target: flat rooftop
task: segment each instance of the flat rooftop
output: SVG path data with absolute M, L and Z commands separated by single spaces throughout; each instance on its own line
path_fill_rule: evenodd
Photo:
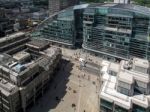
M 10 35 L 8 35 L 4 37 L 0 38 L 0 43 L 3 43 L 5 41 L 10 40 L 14 38 L 24 36 L 26 34 L 23 32 L 18 32 Z
M 128 96 L 120 93 L 119 92 L 118 93 L 116 89 L 117 81 L 117 77 L 119 80 L 126 81 L 128 83 L 133 83 L 133 77 L 134 79 L 132 72 L 128 72 L 125 70 L 121 71 L 119 75 L 118 73 L 118 78 L 117 76 L 113 76 L 108 73 L 106 67 L 109 68 L 109 64 L 104 64 L 102 69 L 104 74 L 102 75 L 102 79 L 104 82 L 102 86 L 102 90 L 100 92 L 100 96 L 101 98 L 113 103 L 113 102 L 118 105 L 126 109 L 128 109 L 132 108 L 132 101 L 135 104 L 139 105 L 145 108 L 148 108 L 149 107 L 150 95 L 145 95 L 141 94 L 132 96 Z M 105 63 L 106 63 L 106 61 L 102 61 Z M 110 63 L 109 61 L 108 63 Z M 104 68 L 106 69 L 103 69 Z
M 0 79 L 0 90 L 3 94 L 7 96 L 11 95 L 11 93 L 16 92 L 18 89 L 19 88 L 14 85 L 10 83 L 3 79 Z
M 27 46 L 32 47 L 39 49 L 43 48 L 49 45 L 49 42 L 44 40 L 39 40 L 35 39 L 31 41 L 26 44 Z
M 20 60 L 24 59 L 31 56 L 30 55 L 30 54 L 24 51 L 22 52 L 20 52 L 13 55 L 13 58 L 19 61 Z
M 133 63 L 135 66 L 139 66 L 145 68 L 149 68 L 150 65 L 149 64 L 148 60 L 138 58 L 134 58 L 133 61 Z
M 134 81 L 133 76 L 131 73 L 123 71 L 119 72 L 118 76 L 118 80 L 121 81 L 125 82 L 129 84 L 133 84 Z
M 120 65 L 117 63 L 110 63 L 109 68 L 109 70 L 116 71 L 114 72 L 119 72 Z

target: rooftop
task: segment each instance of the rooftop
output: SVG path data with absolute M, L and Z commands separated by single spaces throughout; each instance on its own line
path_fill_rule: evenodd
M 19 61 L 28 57 L 30 57 L 30 54 L 26 52 L 22 51 L 24 52 L 20 52 L 18 53 L 13 55 L 13 58 Z
M 137 77 L 138 77 L 139 81 L 147 80 L 148 82 L 150 81 L 148 77 L 144 75 L 143 77 L 141 74 L 142 73 L 138 73 L 131 70 L 120 69 L 119 73 L 118 71 L 118 76 L 113 76 L 107 72 L 107 69 L 109 69 L 110 65 L 111 62 L 109 62 L 103 61 L 102 64 L 102 70 L 104 74 L 102 76 L 102 80 L 104 81 L 101 92 L 100 91 L 100 96 L 101 98 L 113 103 L 113 102 L 119 106 L 125 108 L 125 109 L 129 109 L 132 108 L 131 102 L 132 103 L 133 101 L 133 103 L 141 106 L 145 108 L 147 108 L 149 107 L 150 95 L 146 95 L 140 94 L 131 96 L 125 95 L 121 93 L 119 93 L 116 89 L 117 82 L 118 80 L 121 81 L 125 82 L 129 84 L 132 84 Z M 120 66 L 122 66 L 121 63 Z M 142 61 L 141 59 L 140 61 Z M 123 62 L 125 62 L 124 60 Z M 140 75 L 142 76 L 139 76 Z
M 134 58 L 133 60 L 133 64 L 136 66 L 139 66 L 145 68 L 149 68 L 149 64 L 148 60 L 138 58 Z
M 22 38 L 20 37 L 25 35 L 25 33 L 23 32 L 18 32 L 10 35 L 8 35 L 4 37 L 0 38 L 0 43 L 3 43 L 5 41 L 10 40 L 14 38 L 18 37 Z
M 33 39 L 35 40 L 33 40 L 26 44 L 27 46 L 32 47 L 37 49 L 41 49 L 46 47 L 49 46 L 49 42 L 48 41 Z
M 109 68 L 109 70 L 116 71 L 114 72 L 119 72 L 119 68 L 120 68 L 119 64 L 115 63 L 110 63 Z
M 98 4 L 92 3 L 91 5 L 90 3 L 88 7 L 93 8 L 97 7 L 95 8 L 104 7 L 116 9 L 118 8 L 126 10 L 131 10 L 138 13 L 145 14 L 149 14 L 146 16 L 149 16 L 150 14 L 150 8 L 138 5 L 132 4 L 122 4 L 108 3 L 96 3 Z
M 119 72 L 118 76 L 118 80 L 121 81 L 125 82 L 129 84 L 133 84 L 134 80 L 132 74 L 124 71 L 120 71 L 122 72 Z
M 18 88 L 14 85 L 10 83 L 3 79 L 0 79 L 0 89 L 3 94 L 7 96 L 8 96 L 12 93 L 18 90 Z M 2 88 L 2 89 L 1 90 L 1 88 Z

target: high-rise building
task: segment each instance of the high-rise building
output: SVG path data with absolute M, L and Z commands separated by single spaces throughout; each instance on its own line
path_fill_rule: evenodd
M 38 38 L 40 37 L 50 41 L 50 42 L 60 44 L 71 47 L 74 47 L 76 45 L 81 46 L 83 41 L 82 36 L 83 38 L 83 14 L 84 10 L 88 5 L 89 4 L 85 4 L 83 5 L 79 5 L 72 7 L 68 8 L 67 10 L 63 10 L 61 11 L 57 14 L 51 17 L 46 20 L 41 24 L 38 26 L 37 30 L 35 30 L 32 34 L 33 37 Z
M 52 78 L 54 75 L 55 70 L 58 66 L 59 62 L 61 58 L 61 50 L 57 48 L 49 46 L 49 42 L 45 41 L 37 40 L 33 40 L 29 42 L 21 42 L 24 47 L 23 49 L 19 46 L 17 46 L 21 49 L 14 49 L 13 50 L 14 46 L 11 47 L 13 51 L 9 54 L 5 53 L 1 53 L 0 58 L 0 112 L 26 112 L 26 110 L 34 104 L 35 104 L 39 97 L 41 97 L 48 88 L 49 82 Z M 19 42 L 19 38 L 20 37 L 16 36 L 17 41 L 15 42 Z M 8 42 L 8 41 L 2 41 L 1 44 L 3 43 L 4 44 Z M 13 38 L 8 39 L 10 40 L 14 41 L 14 35 Z M 12 45 L 16 43 L 14 42 L 13 41 Z M 10 47 L 9 42 L 8 44 Z
M 78 5 L 62 11 L 57 14 L 52 20 L 50 16 L 50 18 L 46 20 L 44 26 L 42 26 L 40 31 L 38 29 L 38 34 L 42 34 L 39 37 L 48 39 L 47 40 L 62 44 L 70 45 L 75 46 L 79 41 L 76 40 L 79 38 L 83 41 L 82 47 L 86 50 L 97 54 L 105 58 L 110 59 L 116 60 L 125 59 L 129 59 L 133 57 L 137 57 L 146 59 L 150 59 L 150 29 L 149 31 L 150 23 L 150 9 L 142 6 L 130 4 L 116 4 L 110 3 L 112 4 L 88 4 Z
M 138 57 L 146 59 L 150 59 L 150 32 L 149 28 L 150 24 L 150 9 L 146 7 L 130 4 L 102 4 L 104 5 L 94 6 L 89 6 L 89 7 L 85 9 L 83 16 L 83 24 L 84 28 L 83 33 L 83 48 L 90 51 L 100 54 L 100 55 L 109 59 L 111 57 L 123 59 L 129 59 L 133 57 Z
M 149 73 L 150 68 L 150 64 L 148 60 L 146 60 L 138 58 L 134 58 L 129 61 L 121 61 L 120 64 L 116 63 L 112 63 L 107 61 L 102 61 L 102 71 L 101 69 L 102 75 L 102 88 L 100 92 L 100 112 L 150 112 L 150 71 Z
M 57 12 L 59 12 L 59 11 L 64 9 L 70 6 L 72 6 L 78 4 L 78 0 L 49 0 L 49 15 L 51 15 Z

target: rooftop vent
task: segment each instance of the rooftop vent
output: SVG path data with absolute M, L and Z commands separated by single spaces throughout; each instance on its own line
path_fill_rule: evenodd
M 132 59 L 128 60 L 130 61 L 126 61 L 126 62 L 123 67 L 125 67 L 123 68 L 128 70 L 132 69 L 132 65 L 133 65 Z

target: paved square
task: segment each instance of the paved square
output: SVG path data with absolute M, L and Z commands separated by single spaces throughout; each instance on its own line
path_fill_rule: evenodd
M 78 69 L 79 63 L 76 61 L 66 62 L 68 61 L 63 60 L 61 69 L 57 74 L 52 83 L 50 86 L 50 88 L 38 102 L 29 112 L 99 112 L 99 102 L 98 98 L 99 84 L 97 78 L 97 76 Z

